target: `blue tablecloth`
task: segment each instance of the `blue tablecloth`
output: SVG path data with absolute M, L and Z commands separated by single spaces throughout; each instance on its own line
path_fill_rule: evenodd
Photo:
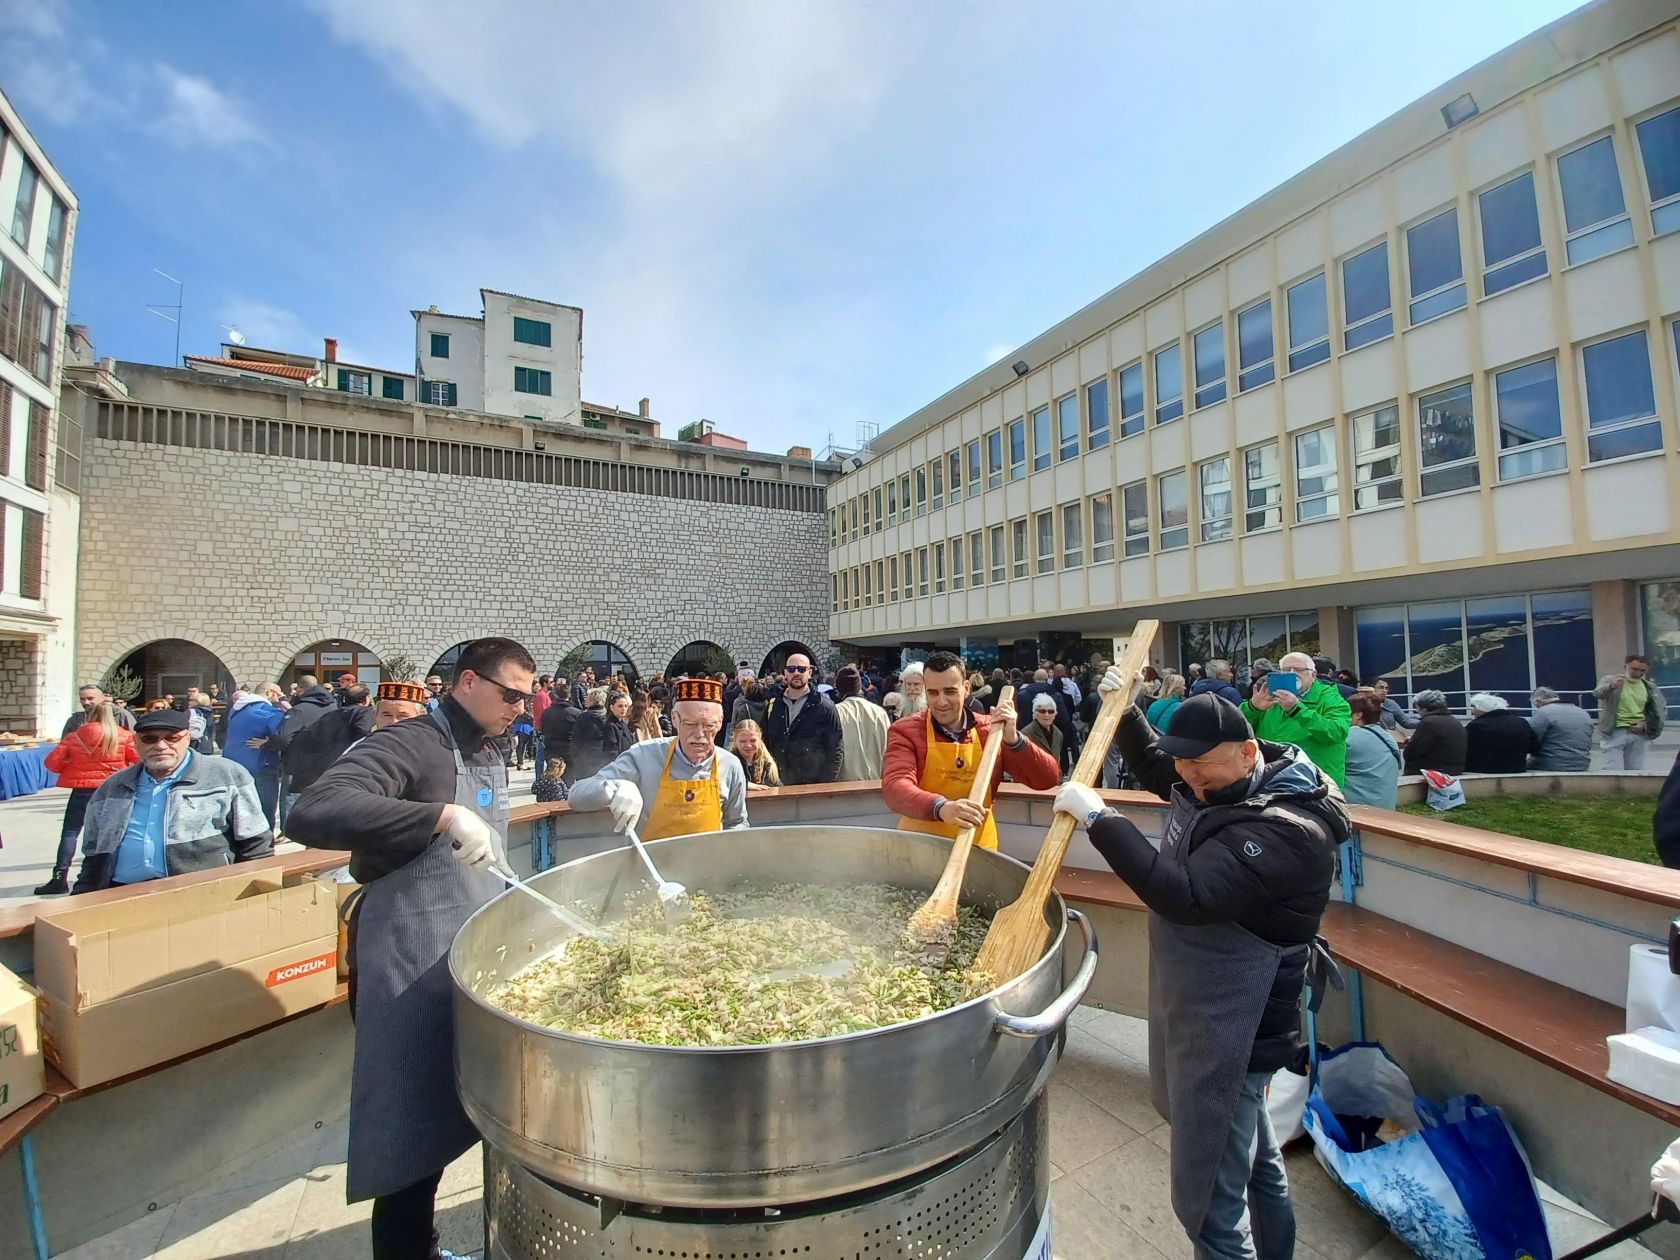
M 48 743 L 29 749 L 13 750 L 0 750 L 0 800 L 29 795 L 56 784 L 56 777 L 44 768 L 45 759 L 55 745 Z

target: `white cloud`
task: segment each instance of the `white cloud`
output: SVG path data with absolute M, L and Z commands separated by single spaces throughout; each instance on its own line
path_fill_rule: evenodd
M 990 346 L 987 350 L 985 356 L 985 364 L 989 366 L 999 361 L 1012 351 L 1015 347 L 1007 342 Z
M 153 74 L 163 96 L 162 112 L 153 123 L 153 129 L 164 139 L 177 145 L 199 145 L 234 150 L 254 145 L 265 148 L 273 144 L 240 104 L 205 78 L 160 62 L 153 67 Z
M 219 309 L 216 318 L 219 325 L 238 328 L 250 346 L 304 354 L 315 354 L 321 350 L 321 340 L 305 319 L 292 311 L 257 299 L 236 297 L 223 304 Z

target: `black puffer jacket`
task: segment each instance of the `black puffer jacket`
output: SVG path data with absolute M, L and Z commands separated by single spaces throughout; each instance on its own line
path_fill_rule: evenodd
M 1294 746 L 1260 742 L 1265 767 L 1257 786 L 1241 801 L 1208 805 L 1196 800 L 1177 774 L 1173 758 L 1156 747 L 1156 735 L 1135 706 L 1125 714 L 1115 737 L 1128 769 L 1144 788 L 1192 813 L 1181 843 L 1182 860 L 1164 859 L 1129 819 L 1110 810 L 1091 824 L 1088 834 L 1101 856 L 1153 912 L 1174 923 L 1190 925 L 1233 922 L 1271 943 L 1305 947 L 1316 937 L 1334 875 L 1337 847 L 1350 833 L 1345 806 L 1330 780 Z M 1270 1071 L 1295 1063 L 1299 1053 L 1299 1008 L 1308 952 L 1299 947 L 1284 952 L 1255 1039 L 1249 1071 Z

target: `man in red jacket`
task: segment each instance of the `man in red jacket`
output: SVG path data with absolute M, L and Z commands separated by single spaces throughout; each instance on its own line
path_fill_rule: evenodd
M 967 672 L 960 656 L 944 651 L 933 653 L 923 665 L 927 710 L 897 720 L 889 730 L 881 775 L 885 803 L 902 816 L 899 828 L 954 838 L 965 827 L 978 827 L 974 843 L 979 847 L 995 850 L 999 844 L 989 805 L 1005 771 L 1017 782 L 1039 790 L 1055 789 L 1061 779 L 1058 765 L 1043 748 L 1019 735 L 1014 705 L 998 704 L 990 714 L 973 714 L 968 707 Z M 981 806 L 968 801 L 986 738 L 992 724 L 1002 722 L 1004 748 Z

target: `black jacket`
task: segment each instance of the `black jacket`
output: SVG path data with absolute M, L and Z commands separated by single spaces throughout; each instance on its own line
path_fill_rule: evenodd
M 331 709 L 295 736 L 287 748 L 286 756 L 289 790 L 298 794 L 313 785 L 325 771 L 354 744 L 370 735 L 374 728 L 374 709 L 370 704 Z
M 558 756 L 569 764 L 573 758 L 571 744 L 576 724 L 582 712 L 572 704 L 569 696 L 556 697 L 543 713 L 540 724 L 540 732 L 548 757 Z
M 603 723 L 602 751 L 604 758 L 603 765 L 611 762 L 635 744 L 636 740 L 635 734 L 626 721 L 614 717 L 609 710 Z
M 401 867 L 427 849 L 436 833 L 443 805 L 454 802 L 456 790 L 455 760 L 441 729 L 431 717 L 424 716 L 379 730 L 330 766 L 287 814 L 286 836 L 309 847 L 350 850 L 352 877 L 365 884 Z M 449 722 L 463 761 L 470 766 L 498 765 L 501 756 L 457 701 L 445 696 L 438 709 Z
M 1464 773 L 1466 767 L 1467 735 L 1464 725 L 1450 714 L 1436 712 L 1423 715 L 1404 746 L 1404 774 L 1413 775 L 1427 769 L 1454 776 Z
M 840 778 L 842 759 L 842 732 L 834 701 L 812 690 L 789 729 L 789 704 L 784 696 L 778 696 L 767 704 L 763 725 L 765 742 L 777 764 L 784 785 L 837 782 Z
M 1497 710 L 1472 719 L 1465 728 L 1466 742 L 1464 768 L 1466 772 L 1500 774 L 1521 774 L 1527 771 L 1527 757 L 1538 748 L 1533 729 L 1524 717 L 1508 710 Z
M 568 782 L 576 783 L 594 774 L 612 759 L 605 752 L 607 714 L 604 707 L 579 711 L 571 728 L 570 749 L 567 773 Z
M 323 686 L 318 686 L 299 695 L 293 702 L 291 710 L 285 715 L 271 740 L 269 750 L 284 756 L 287 748 L 300 733 L 331 712 L 336 711 L 336 706 L 330 692 Z
M 1134 706 L 1123 716 L 1115 738 L 1129 771 L 1145 789 L 1164 799 L 1185 798 L 1195 811 L 1182 843 L 1183 861 L 1165 860 L 1126 817 L 1110 810 L 1090 825 L 1090 840 L 1107 863 L 1157 915 L 1180 925 L 1235 923 L 1264 940 L 1286 946 L 1308 945 L 1317 934 L 1335 870 L 1337 846 L 1349 836 L 1348 814 L 1331 781 L 1294 747 L 1262 741 L 1260 747 L 1265 766 L 1259 787 L 1240 802 L 1206 805 L 1194 801 L 1140 709 Z M 1269 1071 L 1295 1063 L 1299 1050 L 1299 1001 L 1304 982 L 1305 950 L 1284 953 L 1255 1038 L 1249 1071 Z
M 1666 868 L 1680 868 L 1680 756 L 1677 757 L 1660 790 L 1653 820 L 1653 839 L 1660 860 Z

